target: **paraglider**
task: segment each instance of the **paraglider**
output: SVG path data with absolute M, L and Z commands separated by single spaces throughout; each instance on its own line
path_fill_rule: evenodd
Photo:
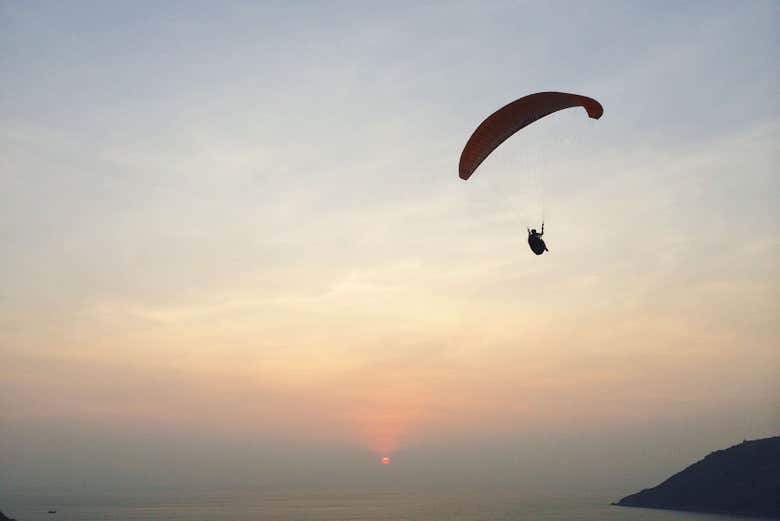
M 464 180 L 468 180 L 480 165 L 494 150 L 515 133 L 536 121 L 561 110 L 574 107 L 583 107 L 590 118 L 599 119 L 603 114 L 603 108 L 597 100 L 584 96 L 559 92 L 539 92 L 518 99 L 501 108 L 486 118 L 471 135 L 461 154 L 459 164 L 459 177 Z M 541 237 L 544 231 L 543 226 L 540 234 L 533 230 L 529 230 L 528 243 L 535 255 L 540 255 L 545 251 L 549 251 Z
M 542 255 L 545 251 L 549 251 L 542 237 L 544 233 L 544 223 L 542 223 L 541 232 L 537 232 L 536 229 L 528 229 L 528 242 L 531 249 L 536 255 Z

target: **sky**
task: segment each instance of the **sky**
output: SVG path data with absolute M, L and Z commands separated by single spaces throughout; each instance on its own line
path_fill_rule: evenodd
M 260 2 L 4 2 L 0 3 L 0 488 L 11 494 L 141 494 L 299 487 L 486 487 L 528 491 L 634 491 L 654 484 L 710 452 L 749 439 L 780 434 L 780 192 L 778 183 L 780 6 L 777 2 Z M 549 89 L 598 98 L 606 112 L 597 122 L 575 108 L 539 121 L 504 143 L 466 183 L 456 175 L 460 151 L 479 121 L 514 98 Z M 544 218 L 549 254 L 536 258 L 526 245 L 526 226 L 538 227 Z

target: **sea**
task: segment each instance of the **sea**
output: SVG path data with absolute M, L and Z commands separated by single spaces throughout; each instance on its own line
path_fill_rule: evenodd
M 66 498 L 0 497 L 0 511 L 19 521 L 527 521 L 697 521 L 756 520 L 762 518 L 621 507 L 610 505 L 615 498 L 590 495 L 577 497 L 565 496 L 526 497 L 509 493 L 439 493 L 386 490 L 355 491 L 310 491 L 278 492 L 225 497 L 186 499 L 137 499 L 119 498 L 94 500 Z

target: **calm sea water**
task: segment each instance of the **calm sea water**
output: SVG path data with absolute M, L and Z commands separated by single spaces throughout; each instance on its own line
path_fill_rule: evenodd
M 0 510 L 20 521 L 478 521 L 601 521 L 724 521 L 730 519 L 759 519 L 752 518 L 619 507 L 611 506 L 607 497 L 523 498 L 506 494 L 460 494 L 456 495 L 387 491 L 331 492 L 279 493 L 227 499 L 130 501 L 123 500 L 92 502 L 59 499 L 59 504 L 52 504 L 52 499 L 1 498 Z M 48 508 L 57 508 L 57 514 L 47 514 Z

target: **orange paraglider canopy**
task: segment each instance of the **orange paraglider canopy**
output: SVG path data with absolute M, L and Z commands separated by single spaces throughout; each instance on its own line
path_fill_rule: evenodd
M 512 102 L 487 117 L 477 128 L 468 141 L 461 154 L 459 165 L 459 176 L 466 181 L 484 160 L 503 142 L 518 131 L 539 119 L 561 110 L 579 106 L 584 107 L 590 118 L 599 119 L 603 113 L 603 108 L 599 102 L 594 99 L 584 96 L 559 92 L 540 92 L 523 97 Z

